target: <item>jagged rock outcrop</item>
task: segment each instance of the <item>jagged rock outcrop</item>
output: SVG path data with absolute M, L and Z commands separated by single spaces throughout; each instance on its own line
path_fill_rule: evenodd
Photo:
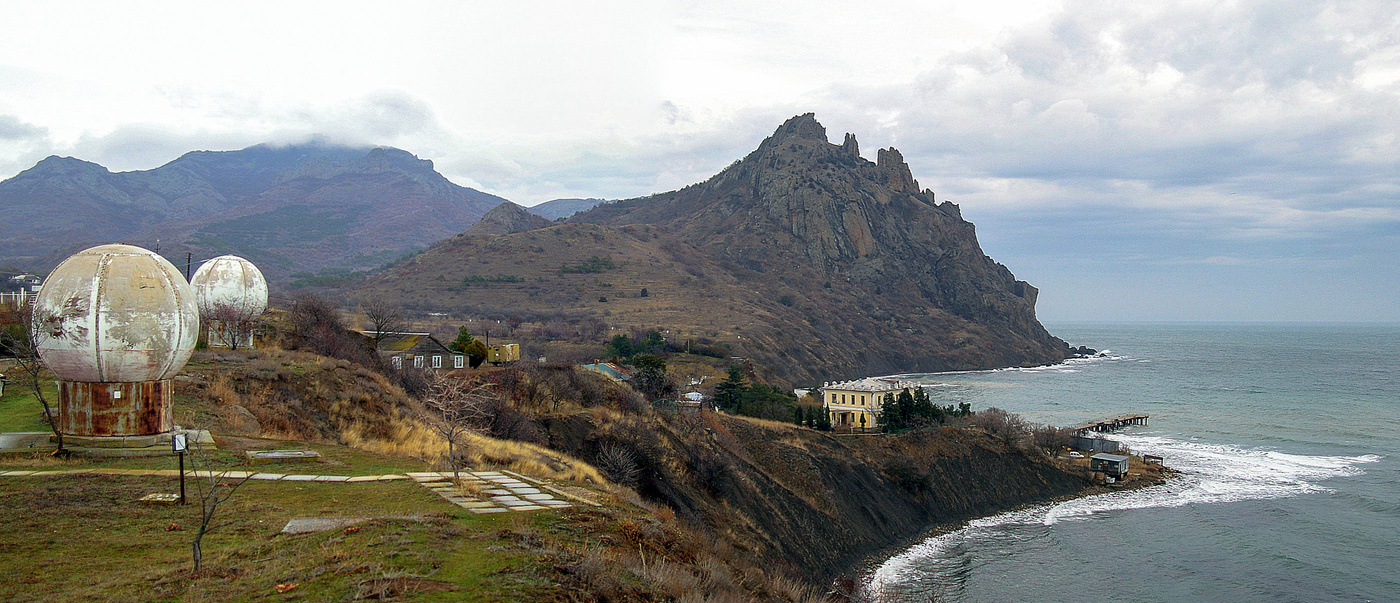
M 982 253 L 973 228 L 952 203 L 935 204 L 933 191 L 920 189 L 902 155 L 894 148 L 878 150 L 876 164 L 859 158 L 856 136 L 848 134 L 842 145 L 834 145 L 811 113 L 788 120 L 746 157 L 706 182 L 677 191 L 600 206 L 570 220 L 610 225 L 651 224 L 665 228 L 690 245 L 719 258 L 735 274 L 776 297 L 791 291 L 801 295 L 802 326 L 808 336 L 834 342 L 817 360 L 847 366 L 839 374 L 992 367 L 1058 361 L 1070 354 L 1065 343 L 1049 335 L 1034 317 L 1037 290 Z M 795 342 L 774 332 L 769 336 L 753 333 L 761 357 L 789 354 Z
M 500 235 L 530 231 L 550 226 L 554 223 L 546 218 L 529 212 L 523 207 L 507 201 L 489 211 L 475 224 L 466 230 L 464 234 L 473 235 Z

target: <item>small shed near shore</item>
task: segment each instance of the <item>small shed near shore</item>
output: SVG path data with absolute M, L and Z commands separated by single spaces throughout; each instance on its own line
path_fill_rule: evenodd
M 1090 457 L 1090 471 L 1101 472 L 1113 477 L 1118 478 L 1127 473 L 1129 469 L 1129 465 L 1130 457 L 1122 455 L 1117 455 L 1105 453 L 1099 453 Z
M 1073 436 L 1071 448 L 1078 451 L 1098 453 L 1105 452 L 1117 452 L 1121 449 L 1118 441 L 1102 438 L 1083 436 Z

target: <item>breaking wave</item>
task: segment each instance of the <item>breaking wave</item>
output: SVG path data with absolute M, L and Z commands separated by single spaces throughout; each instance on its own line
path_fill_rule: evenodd
M 1135 452 L 1158 455 L 1181 474 L 1162 485 L 1136 490 L 1096 495 L 1045 506 L 1015 511 L 971 521 L 957 531 L 926 540 L 887 560 L 867 577 L 863 589 L 870 600 L 900 599 L 906 584 L 931 582 L 926 577 L 963 572 L 956 552 L 968 543 L 992 540 L 1019 540 L 1044 536 L 1044 528 L 1062 521 L 1081 520 L 1097 513 L 1123 510 L 1278 498 L 1333 491 L 1318 483 L 1331 478 L 1364 474 L 1361 465 L 1380 461 L 1380 455 L 1342 456 L 1320 456 L 1292 454 L 1266 449 L 1252 449 L 1142 435 L 1114 436 Z M 1040 527 L 1028 536 L 1026 528 Z

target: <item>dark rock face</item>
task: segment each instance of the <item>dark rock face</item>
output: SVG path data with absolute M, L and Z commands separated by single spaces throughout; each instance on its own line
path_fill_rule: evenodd
M 652 224 L 662 226 L 690 245 L 708 252 L 753 286 L 766 289 L 773 299 L 793 294 L 811 336 L 831 343 L 816 355 L 833 369 L 831 377 L 902 371 L 980 368 L 1054 362 L 1070 355 L 1066 343 L 1049 335 L 1034 317 L 1037 290 L 982 253 L 973 228 L 952 203 L 936 204 L 932 190 L 920 190 L 901 154 L 893 148 L 878 150 L 876 164 L 859 158 L 856 138 L 848 133 L 842 146 L 828 143 L 825 130 L 810 113 L 790 119 L 748 156 L 704 183 L 660 195 L 603 205 L 570 220 L 603 224 Z M 785 355 L 795 343 L 773 333 L 753 333 L 759 357 Z
M 738 418 L 715 414 L 654 424 L 630 416 L 606 427 L 581 414 L 539 419 L 545 435 L 537 442 L 584 460 L 596 459 L 604 443 L 624 447 L 635 456 L 640 471 L 636 491 L 648 500 L 665 504 L 693 525 L 710 529 L 716 537 L 757 553 L 766 560 L 787 562 L 814 583 L 827 583 L 870 556 L 901 546 L 933 525 L 954 523 L 1085 491 L 1087 480 L 1016 450 L 1006 450 L 985 434 L 949 428 L 878 438 L 841 438 L 801 429 L 768 427 Z
M 473 235 L 500 235 L 530 231 L 550 226 L 554 223 L 546 218 L 529 212 L 524 208 L 510 202 L 505 202 L 489 211 L 474 225 L 466 230 L 464 234 Z
M 95 243 L 122 242 L 152 247 L 159 238 L 163 252 L 173 257 L 189 250 L 197 258 L 234 252 L 255 262 L 271 278 L 327 268 L 370 268 L 463 230 L 504 199 L 452 184 L 434 170 L 431 162 L 394 148 L 358 149 L 317 145 L 276 147 L 260 145 L 241 150 L 221 152 L 195 151 L 153 170 L 113 173 L 99 165 L 70 158 L 51 157 L 0 185 L 0 209 L 7 217 L 0 221 L 0 263 L 30 269 L 47 269 L 73 251 Z

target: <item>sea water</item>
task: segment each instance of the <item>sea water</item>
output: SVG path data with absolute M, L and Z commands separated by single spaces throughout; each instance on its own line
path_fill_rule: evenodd
M 1157 454 L 1182 474 L 1161 486 L 1095 496 L 979 519 L 952 533 L 929 539 L 884 562 L 865 578 L 864 593 L 876 601 L 1400 601 L 1400 325 L 1184 325 L 1053 324 L 1046 327 L 1066 341 L 1107 351 L 1103 355 L 1042 368 L 916 375 L 941 404 L 971 403 L 975 409 L 996 406 L 1036 422 L 1063 426 L 1130 413 L 1149 413 L 1150 425 L 1131 427 L 1110 436 L 1139 454 Z

